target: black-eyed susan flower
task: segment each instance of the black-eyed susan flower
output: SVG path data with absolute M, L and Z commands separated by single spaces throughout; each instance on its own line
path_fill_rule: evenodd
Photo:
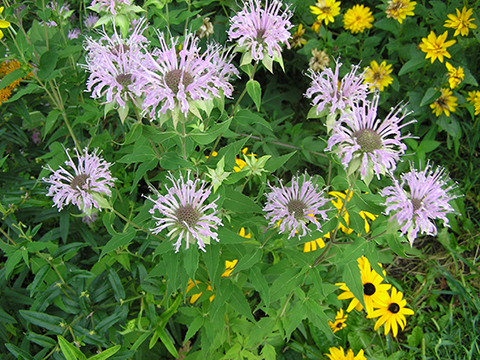
M 333 347 L 329 349 L 329 354 L 324 354 L 331 360 L 366 360 L 363 349 L 360 350 L 357 355 L 355 355 L 352 349 L 349 349 L 345 355 L 345 350 L 341 347 L 337 348 Z
M 402 25 L 404 19 L 408 16 L 414 16 L 414 11 L 416 3 L 415 1 L 405 0 L 390 0 L 386 9 L 387 18 L 392 18 L 396 20 Z
M 365 7 L 364 5 L 354 5 L 353 7 L 347 10 L 344 16 L 343 23 L 344 21 L 344 29 L 349 30 L 354 34 L 360 32 L 362 32 L 366 29 L 370 29 L 373 25 L 374 18 L 371 12 L 369 7 Z
M 436 99 L 430 106 L 432 108 L 432 112 L 438 117 L 443 113 L 449 118 L 451 112 L 455 112 L 458 105 L 457 102 L 458 97 L 454 97 L 452 92 L 450 89 L 442 88 L 441 91 L 441 96 Z
M 314 20 L 316 21 L 312 24 L 311 29 L 318 34 L 320 30 L 321 26 L 321 22 L 317 21 L 319 20 Z
M 307 41 L 303 36 L 305 32 L 305 29 L 303 28 L 303 24 L 299 24 L 299 25 L 296 31 L 293 35 L 291 40 L 290 41 L 290 45 L 294 47 L 294 48 L 301 47 L 307 43 Z
M 317 15 L 317 20 L 320 24 L 323 21 L 327 26 L 331 21 L 333 24 L 335 16 L 339 15 L 341 2 L 333 0 L 320 0 L 314 6 L 310 6 L 311 12 L 315 15 Z
M 239 230 L 239 231 L 238 235 L 245 238 L 250 239 L 252 238 L 251 234 L 248 230 L 243 227 Z
M 399 324 L 402 330 L 406 327 L 406 320 L 405 315 L 413 315 L 414 311 L 406 307 L 407 301 L 403 298 L 403 294 L 393 287 L 390 296 L 383 302 L 376 302 L 374 305 L 375 309 L 369 317 L 374 318 L 379 317 L 375 325 L 374 330 L 377 330 L 381 325 L 385 324 L 385 335 L 392 331 L 394 337 L 396 337 L 398 333 L 398 326 Z
M 372 269 L 368 260 L 365 256 L 358 259 L 358 265 L 361 271 L 361 280 L 363 285 L 364 297 L 364 302 L 366 307 L 367 315 L 370 315 L 373 311 L 373 306 L 378 303 L 382 304 L 388 300 L 388 291 L 392 286 L 389 284 L 382 284 L 384 278 Z M 337 283 L 336 285 L 340 287 L 344 292 L 337 297 L 340 300 L 345 300 L 352 299 L 346 311 L 350 312 L 354 309 L 361 311 L 363 307 L 359 300 L 352 293 L 345 283 Z
M 456 88 L 461 82 L 464 78 L 465 76 L 463 68 L 461 67 L 456 68 L 448 62 L 446 62 L 446 66 L 448 71 L 448 74 L 447 74 L 450 87 L 452 89 Z
M 333 322 L 329 321 L 329 325 L 331 328 L 333 333 L 335 333 L 341 330 L 347 326 L 346 321 L 348 317 L 348 315 L 343 313 L 343 309 L 340 309 L 337 313 L 335 317 L 335 321 Z
M 323 239 L 324 238 L 318 238 L 318 239 L 311 241 L 305 243 L 304 246 L 303 252 L 305 253 L 318 250 L 317 249 L 325 248 L 325 243 Z M 331 234 L 327 233 L 324 237 L 329 238 Z
M 430 58 L 432 63 L 438 58 L 440 62 L 444 63 L 443 62 L 444 57 L 451 58 L 451 56 L 446 49 L 456 43 L 456 40 L 446 41 L 448 33 L 448 31 L 446 31 L 441 35 L 437 37 L 435 33 L 431 31 L 427 38 L 422 38 L 422 42 L 419 46 L 422 51 L 426 53 L 426 59 Z
M 228 261 L 228 259 L 225 263 L 225 268 L 226 268 L 225 272 L 220 276 L 225 277 L 229 277 L 232 272 L 237 264 L 239 260 L 235 259 L 232 261 Z
M 365 75 L 364 73 L 365 80 L 364 82 L 369 84 L 370 90 L 377 89 L 382 91 L 392 83 L 394 79 L 390 75 L 392 72 L 392 65 L 390 64 L 386 65 L 386 61 L 381 62 L 380 66 L 374 59 L 370 64 L 365 70 Z
M 447 15 L 449 19 L 445 21 L 444 26 L 448 28 L 454 28 L 455 30 L 454 36 L 461 35 L 466 37 L 469 33 L 469 29 L 476 29 L 478 25 L 472 23 L 476 18 L 470 18 L 473 13 L 473 9 L 468 9 L 464 6 L 461 13 L 459 9 L 456 9 L 456 15 L 452 14 Z
M 473 104 L 475 112 L 475 116 L 476 115 L 480 114 L 480 91 L 477 90 L 475 91 L 468 92 L 468 94 L 467 101 L 468 101 Z

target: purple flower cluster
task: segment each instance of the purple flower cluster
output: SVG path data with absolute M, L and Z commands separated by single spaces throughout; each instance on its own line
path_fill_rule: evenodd
M 339 70 L 342 65 L 337 59 L 336 63 L 335 72 L 331 68 L 327 68 L 321 72 L 309 71 L 308 76 L 313 80 L 305 95 L 308 98 L 312 98 L 312 106 L 316 107 L 317 114 L 321 112 L 325 109 L 329 110 L 330 114 L 334 114 L 338 109 L 341 113 L 347 111 L 360 101 L 365 101 L 369 92 L 368 84 L 364 82 L 364 73 L 357 74 L 360 68 L 358 65 L 352 65 L 351 71 L 340 80 Z
M 199 248 L 205 252 L 205 244 L 209 244 L 211 238 L 219 242 L 218 235 L 214 230 L 223 225 L 217 214 L 217 205 L 214 200 L 208 204 L 205 202 L 211 193 L 211 186 L 207 187 L 206 183 L 199 179 L 191 180 L 189 172 L 185 179 L 181 174 L 177 180 L 170 172 L 167 177 L 172 183 L 172 187 L 164 186 L 168 194 L 162 196 L 156 189 L 152 189 L 156 195 L 156 199 L 148 197 L 154 204 L 150 212 L 156 222 L 156 227 L 150 230 L 156 235 L 165 229 L 169 230 L 167 235 L 172 240 L 176 240 L 175 245 L 175 252 L 179 251 L 183 239 L 185 242 L 187 250 L 190 244 L 197 242 Z M 155 216 L 156 212 L 160 213 L 161 217 Z
M 122 7 L 131 5 L 131 1 L 129 0 L 93 0 L 91 4 L 91 7 L 95 7 L 97 4 L 99 12 L 100 11 L 104 11 L 109 13 L 113 15 L 116 15 L 117 13 Z
M 145 59 L 134 73 L 138 80 L 138 88 L 145 96 L 143 104 L 144 114 L 148 114 L 151 119 L 176 109 L 180 110 L 186 116 L 190 108 L 189 102 L 193 100 L 210 100 L 223 94 L 231 98 L 233 88 L 229 81 L 233 75 L 238 76 L 238 70 L 230 63 L 231 57 L 228 53 L 223 51 L 222 46 L 217 44 L 209 44 L 205 52 L 201 53 L 198 40 L 193 33 L 186 33 L 183 43 L 179 43 L 179 38 L 173 38 L 168 41 L 163 33 L 158 34 L 160 47 L 146 54 Z
M 370 178 L 375 174 L 379 179 L 381 174 L 393 171 L 396 167 L 396 163 L 405 151 L 407 146 L 401 141 L 411 135 L 402 136 L 400 129 L 416 120 L 401 124 L 403 120 L 408 114 L 404 112 L 402 106 L 396 106 L 383 120 L 377 118 L 377 113 L 379 94 L 375 94 L 372 101 L 363 101 L 359 103 L 354 103 L 351 112 L 343 113 L 340 118 L 333 126 L 333 131 L 328 141 L 326 151 L 331 151 L 336 146 L 336 152 L 345 168 L 351 173 L 359 169 L 362 179 Z
M 145 56 L 141 46 L 147 44 L 147 40 L 143 35 L 146 25 L 146 20 L 138 22 L 129 37 L 124 40 L 116 33 L 110 37 L 104 32 L 101 33 L 101 38 L 97 40 L 87 36 L 85 47 L 87 53 L 86 60 L 87 64 L 86 67 L 90 73 L 87 83 L 87 90 L 92 92 L 92 97 L 96 99 L 106 97 L 106 103 L 110 103 L 114 102 L 123 108 L 127 102 L 131 101 L 135 102 L 138 97 L 138 70 Z
M 292 14 L 288 8 L 282 12 L 283 1 L 275 0 L 266 1 L 265 8 L 262 8 L 260 0 L 246 0 L 243 5 L 243 9 L 230 19 L 231 26 L 228 32 L 229 40 L 237 40 L 239 50 L 243 49 L 250 52 L 251 56 L 255 61 L 262 60 L 266 56 L 272 58 L 281 57 L 281 43 L 285 44 L 289 49 L 290 46 L 288 40 L 291 36 L 289 31 L 293 26 L 290 21 Z
M 306 226 L 312 222 L 320 231 L 321 225 L 317 218 L 319 215 L 323 220 L 327 219 L 326 210 L 321 210 L 328 201 L 323 194 L 313 182 L 304 173 L 303 178 L 299 176 L 293 176 L 290 186 L 284 186 L 280 180 L 280 187 L 274 186 L 268 184 L 271 191 L 266 194 L 267 198 L 267 202 L 263 210 L 268 213 L 264 216 L 269 220 L 271 226 L 279 225 L 279 233 L 288 233 L 288 239 L 298 234 L 299 238 L 305 236 L 310 229 Z
M 112 177 L 109 169 L 111 165 L 98 155 L 98 150 L 93 151 L 90 155 L 85 148 L 85 155 L 80 155 L 76 149 L 78 164 L 73 161 L 67 149 L 66 153 L 69 159 L 65 161 L 66 168 L 60 166 L 57 170 L 53 170 L 50 166 L 46 168 L 54 173 L 47 178 L 41 179 L 51 185 L 46 196 L 53 196 L 54 205 L 60 210 L 65 206 L 71 203 L 77 206 L 80 210 L 86 214 L 91 214 L 91 210 L 94 208 L 101 210 L 101 206 L 98 202 L 103 194 L 107 196 L 111 196 L 111 189 L 116 179 Z
M 433 171 L 432 166 L 428 163 L 426 167 L 423 171 L 418 171 L 412 167 L 410 172 L 401 175 L 401 182 L 393 178 L 393 186 L 389 186 L 380 191 L 381 195 L 386 198 L 385 206 L 387 215 L 392 214 L 389 220 L 398 222 L 401 228 L 402 235 L 406 235 L 412 245 L 419 232 L 423 234 L 432 235 L 437 235 L 437 229 L 434 220 L 439 219 L 443 220 L 444 226 L 448 226 L 449 219 L 445 215 L 455 212 L 449 201 L 458 197 L 451 192 L 455 187 L 455 185 L 448 185 L 449 179 L 443 168 L 438 167 Z

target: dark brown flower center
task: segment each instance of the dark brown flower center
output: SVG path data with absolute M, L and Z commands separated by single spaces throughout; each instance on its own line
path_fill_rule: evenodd
M 364 129 L 357 131 L 354 135 L 356 138 L 357 142 L 360 146 L 362 152 L 373 152 L 374 150 L 378 150 L 382 148 L 382 140 L 380 135 L 376 132 L 372 130 L 368 129 Z
M 129 46 L 125 44 L 118 44 L 111 49 L 112 54 L 117 56 L 128 51 L 129 50 Z
M 305 204 L 301 201 L 297 200 L 292 200 L 287 204 L 287 208 L 289 212 L 289 213 L 294 215 L 295 219 L 300 219 L 304 217 L 304 209 L 306 209 L 306 208 Z
M 420 209 L 421 209 L 422 205 L 422 200 L 420 199 L 411 199 L 411 200 L 413 207 L 414 211 L 416 211 Z
M 120 74 L 116 77 L 116 81 L 124 88 L 131 84 L 131 80 L 132 76 L 131 74 Z
M 70 187 L 75 190 L 78 189 L 82 189 L 86 182 L 89 177 L 87 174 L 82 174 L 78 175 L 72 180 Z
M 376 289 L 374 284 L 370 283 L 365 283 L 364 286 L 364 294 L 368 296 L 375 294 Z
M 388 306 L 388 310 L 392 313 L 395 314 L 399 312 L 400 310 L 400 306 L 396 303 L 392 303 Z
M 168 72 L 164 77 L 166 85 L 176 94 L 177 94 L 179 90 L 179 86 L 180 82 L 184 85 L 185 88 L 192 83 L 194 79 L 193 78 L 189 73 L 184 71 L 180 69 L 176 69 Z
M 343 322 L 341 321 L 337 323 L 336 326 L 338 328 L 342 328 L 343 326 Z
M 187 225 L 191 228 L 195 226 L 200 217 L 200 213 L 190 205 L 184 205 L 186 206 L 181 206 L 175 211 L 175 215 L 177 219 L 177 223 L 179 226 L 186 227 L 185 225 Z

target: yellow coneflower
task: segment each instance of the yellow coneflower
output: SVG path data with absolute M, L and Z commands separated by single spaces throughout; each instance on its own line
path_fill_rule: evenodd
M 475 112 L 474 114 L 476 115 L 480 114 L 480 91 L 476 90 L 477 91 L 468 92 L 468 94 L 467 101 L 468 101 L 473 104 Z
M 434 101 L 430 106 L 433 110 L 432 111 L 437 117 L 444 113 L 448 117 L 450 116 L 450 112 L 455 112 L 458 105 L 456 101 L 457 101 L 457 97 L 452 96 L 453 92 L 449 89 L 441 88 L 441 96 Z
M 374 59 L 370 64 L 370 66 L 366 68 L 365 75 L 364 74 L 365 79 L 365 83 L 369 83 L 370 90 L 376 88 L 382 91 L 392 83 L 394 79 L 390 75 L 392 72 L 391 64 L 387 65 L 385 60 L 379 65 Z
M 345 350 L 341 347 L 337 348 L 335 347 L 331 347 L 333 348 L 329 348 L 329 354 L 324 354 L 331 360 L 366 360 L 363 349 L 360 350 L 357 355 L 355 355 L 352 349 L 349 349 L 345 355 Z
M 320 0 L 314 6 L 310 6 L 311 12 L 315 15 L 317 15 L 317 20 L 320 24 L 323 20 L 326 26 L 330 22 L 334 23 L 334 17 L 339 15 L 341 2 L 333 0 Z
M 293 35 L 291 40 L 290 41 L 290 45 L 294 47 L 294 48 L 301 47 L 307 43 L 307 41 L 306 39 L 302 37 L 304 35 L 305 31 L 304 27 L 303 29 L 303 24 L 299 24 L 299 25 L 296 32 Z
M 464 71 L 462 67 L 458 67 L 458 69 L 457 69 L 448 62 L 446 62 L 446 66 L 448 71 L 448 74 L 447 74 L 450 87 L 452 89 L 456 88 L 461 82 L 464 78 L 465 76 Z
M 402 25 L 404 19 L 408 16 L 413 16 L 416 3 L 415 1 L 405 0 L 390 0 L 386 9 L 387 18 L 392 18 L 396 20 Z
M 363 31 L 372 27 L 374 19 L 369 7 L 365 7 L 364 5 L 354 5 L 352 8 L 348 9 L 344 16 L 344 29 L 349 30 L 354 34 Z
M 461 35 L 466 37 L 469 33 L 469 29 L 476 29 L 477 25 L 472 23 L 476 18 L 469 18 L 473 13 L 473 9 L 468 9 L 464 6 L 462 10 L 456 9 L 456 16 L 453 14 L 449 14 L 447 15 L 449 19 L 445 21 L 444 26 L 448 28 L 452 28 L 456 29 L 454 36 Z
M 451 56 L 446 49 L 456 43 L 456 40 L 445 41 L 449 32 L 446 31 L 441 35 L 437 37 L 435 33 L 431 31 L 427 38 L 422 38 L 422 42 L 419 46 L 422 51 L 426 53 L 426 59 L 431 58 L 431 64 L 438 58 L 440 62 L 444 63 L 443 62 L 444 57 L 451 58 Z

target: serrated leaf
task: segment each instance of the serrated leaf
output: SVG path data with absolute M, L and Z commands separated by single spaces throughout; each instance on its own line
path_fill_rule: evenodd
M 184 257 L 184 267 L 187 274 L 190 279 L 195 279 L 195 273 L 198 267 L 199 259 L 199 252 L 197 248 L 196 247 L 192 247 L 190 248 L 185 250 Z
M 265 360 L 273 360 L 277 359 L 276 354 L 275 348 L 271 345 L 267 343 L 264 346 L 262 349 L 261 354 Z
M 265 279 L 265 276 L 261 272 L 259 268 L 255 266 L 250 269 L 250 280 L 255 289 L 259 292 L 261 298 L 266 308 L 266 312 L 268 313 L 270 302 L 270 289 L 268 283 Z
M 194 319 L 191 323 L 189 323 L 187 332 L 184 339 L 184 343 L 185 343 L 197 333 L 204 324 L 205 322 L 205 318 L 201 316 L 200 316 Z
M 266 170 L 273 173 L 275 171 L 279 168 L 293 156 L 296 152 L 295 150 L 294 152 L 277 157 L 271 157 L 267 162 L 265 166 L 265 170 Z
M 291 333 L 295 330 L 306 317 L 307 313 L 307 309 L 305 305 L 300 301 L 298 301 L 293 307 L 291 311 L 289 312 L 288 317 L 288 325 L 285 330 L 286 337 L 288 342 L 290 338 Z
M 350 291 L 361 304 L 365 308 L 363 285 L 361 278 L 361 274 L 360 269 L 356 260 L 351 261 L 344 266 L 342 278 L 344 282 Z
M 303 270 L 301 273 L 301 269 L 297 268 L 290 268 L 285 271 L 281 276 L 274 281 L 270 289 L 270 301 L 273 302 L 288 294 L 294 290 L 298 286 L 303 282 Z
M 223 208 L 230 210 L 236 213 L 249 213 L 256 212 L 261 213 L 261 207 L 257 204 L 249 197 L 239 192 L 234 190 L 229 187 L 225 188 L 225 199 L 223 204 Z
M 138 148 L 134 149 L 133 153 L 129 154 L 128 154 L 117 160 L 117 162 L 122 163 L 130 164 L 133 163 L 142 162 L 142 163 L 153 159 L 157 157 L 153 149 L 149 146 L 139 146 Z
M 190 133 L 189 136 L 197 143 L 201 145 L 206 145 L 211 143 L 214 141 L 226 131 L 227 131 L 231 122 L 231 118 L 221 123 L 216 124 L 209 129 L 203 133 Z
M 244 295 L 242 291 L 230 281 L 228 281 L 226 286 L 227 290 L 230 295 L 228 301 L 236 311 L 240 314 L 244 316 L 253 322 L 255 321 L 251 312 L 249 304 Z
M 271 125 L 262 117 L 257 114 L 254 113 L 247 109 L 240 109 L 234 116 L 234 117 L 238 124 L 245 126 L 248 125 L 259 124 L 272 131 Z

